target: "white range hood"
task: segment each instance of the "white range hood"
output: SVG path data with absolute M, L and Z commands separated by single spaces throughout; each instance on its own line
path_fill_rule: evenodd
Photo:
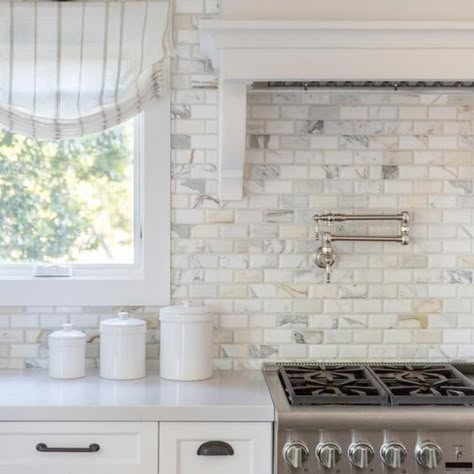
M 463 0 L 443 1 L 435 0 L 399 1 L 397 9 L 389 5 L 383 12 L 380 6 L 389 3 L 378 0 L 332 0 L 329 5 L 318 0 L 257 0 L 245 0 L 224 0 L 222 6 L 222 18 L 218 20 L 202 20 L 200 26 L 202 51 L 212 62 L 219 75 L 219 198 L 226 200 L 238 200 L 242 198 L 244 160 L 245 162 L 247 89 L 252 82 L 267 81 L 384 80 L 416 80 L 465 81 L 474 80 L 474 2 Z

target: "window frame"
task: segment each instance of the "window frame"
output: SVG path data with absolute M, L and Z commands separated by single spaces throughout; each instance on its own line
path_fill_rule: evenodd
M 134 215 L 134 252 L 139 254 L 138 262 L 128 265 L 88 265 L 82 264 L 72 265 L 73 277 L 33 277 L 31 265 L 3 265 L 2 269 L 11 268 L 11 273 L 0 275 L 0 306 L 149 306 L 169 304 L 170 298 L 170 101 L 169 94 L 157 99 L 150 104 L 137 120 L 135 135 L 138 139 L 134 146 L 136 168 L 133 172 L 138 173 L 138 179 L 134 179 L 134 189 L 135 209 L 139 209 L 138 216 Z M 28 275 L 21 267 L 28 268 Z

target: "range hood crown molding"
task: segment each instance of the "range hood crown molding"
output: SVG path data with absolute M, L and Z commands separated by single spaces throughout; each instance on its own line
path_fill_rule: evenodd
M 243 193 L 243 169 L 245 164 L 247 87 L 254 82 L 277 81 L 364 81 L 368 80 L 387 81 L 415 80 L 420 81 L 472 81 L 474 77 L 474 21 L 447 21 L 327 20 L 323 21 L 247 20 L 204 20 L 200 22 L 201 50 L 211 61 L 218 73 L 219 101 L 219 197 L 224 200 L 241 200 Z

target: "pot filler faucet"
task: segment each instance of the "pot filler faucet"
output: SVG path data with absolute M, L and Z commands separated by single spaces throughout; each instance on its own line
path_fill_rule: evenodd
M 399 214 L 389 215 L 355 215 L 337 214 L 331 213 L 314 215 L 316 239 L 321 245 L 313 255 L 314 263 L 320 268 L 325 269 L 326 273 L 326 283 L 330 283 L 331 279 L 331 268 L 334 264 L 336 260 L 336 254 L 331 243 L 338 241 L 392 242 L 400 243 L 403 245 L 408 245 L 410 241 L 409 232 L 409 213 L 404 211 Z M 338 223 L 346 222 L 347 221 L 396 221 L 400 222 L 399 234 L 395 236 L 341 235 L 337 235 L 330 232 L 320 232 L 319 225 L 324 225 L 331 227 Z

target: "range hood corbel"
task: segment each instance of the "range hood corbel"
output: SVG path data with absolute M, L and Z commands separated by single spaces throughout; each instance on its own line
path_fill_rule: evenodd
M 413 21 L 405 20 L 391 21 L 365 20 L 328 20 L 316 21 L 294 20 L 204 20 L 200 22 L 201 48 L 219 74 L 219 197 L 224 200 L 240 200 L 243 193 L 243 171 L 245 159 L 247 87 L 254 82 L 281 81 L 309 82 L 320 81 L 472 81 L 474 77 L 474 21 Z

